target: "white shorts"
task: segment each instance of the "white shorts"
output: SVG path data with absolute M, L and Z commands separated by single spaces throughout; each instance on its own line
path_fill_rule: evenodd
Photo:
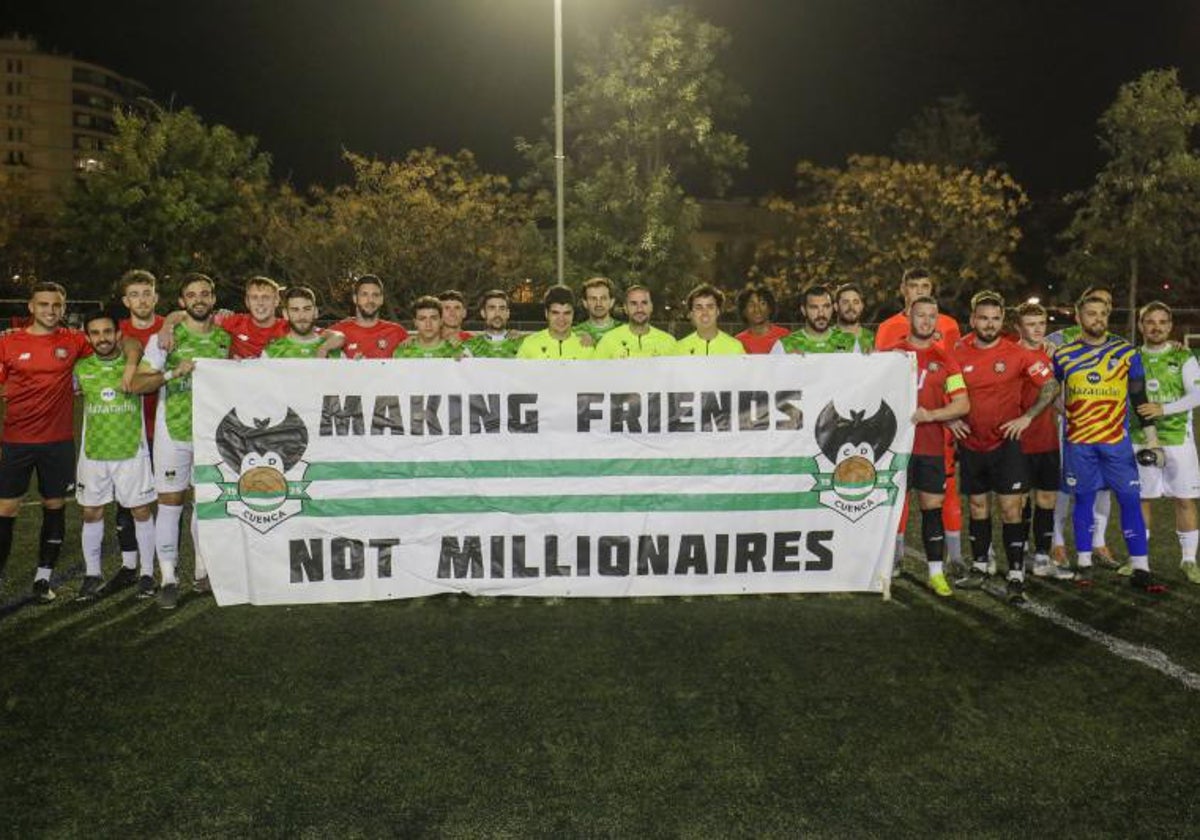
M 158 494 L 184 492 L 192 485 L 193 467 L 193 444 L 189 442 L 181 442 L 173 440 L 163 431 L 154 437 L 154 455 L 153 460 L 154 482 Z
M 143 449 L 132 458 L 121 460 L 89 460 L 81 447 L 78 458 L 76 472 L 76 500 L 83 507 L 101 507 L 115 500 L 120 505 L 127 508 L 141 507 L 152 503 L 157 499 L 148 450 Z
M 1138 465 L 1139 476 L 1141 484 L 1141 498 L 1146 499 L 1166 498 L 1189 499 L 1200 498 L 1200 461 L 1194 441 L 1190 440 L 1182 445 L 1162 447 L 1165 454 L 1165 466 L 1161 468 Z

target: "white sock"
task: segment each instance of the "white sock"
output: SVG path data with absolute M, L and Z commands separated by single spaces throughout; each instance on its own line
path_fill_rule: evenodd
M 961 562 L 962 558 L 962 552 L 961 531 L 945 531 L 944 539 L 946 559 L 953 563 Z
M 102 575 L 102 550 L 105 528 L 103 520 L 93 522 L 83 522 L 81 528 L 82 551 L 85 564 L 85 574 L 89 577 L 97 577 Z
M 1149 571 L 1148 556 L 1146 555 L 1140 555 L 1136 556 L 1131 556 L 1130 561 L 1134 570 L 1138 570 Z
M 1083 551 L 1077 553 L 1077 566 L 1081 568 L 1090 568 L 1092 565 L 1092 551 L 1082 552 Z
M 1096 495 L 1093 513 L 1093 548 L 1106 547 L 1105 535 L 1111 510 L 1112 494 L 1108 491 L 1101 491 Z
M 1068 493 L 1057 492 L 1054 512 L 1052 545 L 1058 546 L 1065 545 L 1065 539 L 1064 528 L 1070 512 L 1071 497 Z
M 936 575 L 943 574 L 943 562 L 928 562 L 928 568 L 929 574 L 931 578 Z
M 143 521 L 134 521 L 135 536 L 139 547 L 136 557 L 140 566 L 140 575 L 153 577 L 154 569 L 154 561 L 156 546 L 155 522 L 153 518 L 149 518 Z
M 40 566 L 38 566 L 35 573 L 35 582 L 37 581 L 44 580 L 49 581 L 51 577 L 52 569 Z
M 1200 531 L 1196 530 L 1184 532 L 1177 532 L 1178 539 L 1181 547 L 1181 554 L 1182 562 L 1196 562 L 1198 545 L 1200 545 Z
M 190 520 L 190 529 L 194 552 L 194 579 L 199 580 L 207 577 L 207 570 L 200 547 L 198 528 L 198 517 L 193 505 Z
M 1007 571 L 1007 580 L 1014 580 L 1023 582 L 1025 580 L 1024 569 L 1015 569 Z
M 182 505 L 167 505 L 159 503 L 155 524 L 155 541 L 163 585 L 177 583 L 176 572 L 178 553 L 179 524 L 182 513 Z
M 133 569 L 137 568 L 139 556 L 139 553 L 135 551 L 122 551 L 122 564 L 124 568 Z

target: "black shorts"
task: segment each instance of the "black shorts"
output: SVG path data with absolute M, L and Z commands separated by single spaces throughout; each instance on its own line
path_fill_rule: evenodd
M 1027 455 L 1030 482 L 1032 490 L 1041 491 L 1058 491 L 1061 486 L 1061 458 L 1058 450 L 1048 452 L 1036 453 Z
M 50 443 L 0 443 L 0 499 L 15 499 L 23 497 L 28 489 L 31 475 L 36 469 L 40 495 L 45 499 L 65 498 L 73 491 L 75 479 L 75 450 L 73 440 Z
M 908 480 L 910 489 L 929 494 L 944 494 L 946 489 L 946 459 L 944 453 L 937 455 L 927 455 L 915 454 L 911 455 L 908 467 Z
M 1028 458 L 1021 451 L 1019 441 L 1006 439 L 995 449 L 988 452 L 976 452 L 960 446 L 959 465 L 959 487 L 965 495 L 981 495 L 989 493 L 1004 495 L 1021 494 L 1028 492 L 1030 486 Z

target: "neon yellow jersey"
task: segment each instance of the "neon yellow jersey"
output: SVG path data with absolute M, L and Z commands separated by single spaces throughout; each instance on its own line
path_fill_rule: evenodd
M 641 335 L 635 334 L 627 323 L 606 333 L 595 349 L 594 358 L 601 359 L 634 358 L 675 355 L 676 341 L 671 335 L 662 330 L 649 326 L 647 332 Z
M 557 339 L 552 336 L 548 328 L 526 337 L 522 342 L 517 354 L 517 358 L 524 359 L 590 359 L 594 357 L 594 348 L 584 346 L 578 335 L 573 332 L 565 339 Z
M 745 354 L 745 349 L 741 342 L 732 336 L 722 331 L 718 332 L 712 339 L 707 341 L 694 332 L 676 342 L 675 355 L 696 355 L 705 356 L 722 355 L 729 356 Z

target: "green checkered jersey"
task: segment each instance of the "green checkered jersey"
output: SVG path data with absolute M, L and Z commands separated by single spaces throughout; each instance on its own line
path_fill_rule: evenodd
M 588 320 L 573 326 L 573 331 L 577 334 L 585 334 L 591 337 L 593 343 L 593 347 L 597 346 L 601 340 L 606 334 L 620 326 L 620 322 L 610 318 L 606 324 L 598 325 Z
M 503 334 L 500 338 L 496 338 L 486 333 L 480 333 L 465 342 L 463 346 L 472 357 L 487 358 L 515 358 L 522 342 L 523 334 L 513 329 Z
M 83 449 L 87 459 L 113 461 L 130 459 L 136 455 L 144 440 L 142 400 L 140 395 L 124 393 L 120 388 L 125 365 L 124 357 L 120 355 L 113 359 L 102 360 L 93 354 L 77 362 L 74 367 L 74 377 L 84 400 L 83 421 Z
M 460 354 L 460 345 L 456 342 L 445 340 L 433 347 L 425 347 L 418 344 L 414 335 L 397 345 L 393 353 L 393 358 L 457 358 Z
M 856 345 L 858 352 L 864 353 L 869 353 L 873 351 L 875 346 L 875 332 L 865 327 L 860 327 L 857 334 L 851 333 L 847 333 L 856 339 Z
M 143 361 L 150 369 L 158 371 L 173 370 L 181 361 L 208 358 L 228 359 L 231 343 L 231 335 L 222 329 L 214 326 L 208 333 L 195 333 L 180 324 L 174 328 L 174 348 L 166 354 L 158 344 L 156 336 L 152 337 L 145 350 Z M 179 442 L 192 442 L 192 376 L 173 378 L 160 389 L 159 411 L 164 413 L 165 423 L 169 438 Z
M 857 352 L 859 347 L 857 338 L 853 335 L 842 331 L 836 328 L 831 328 L 824 336 L 816 337 L 812 336 L 802 329 L 793 332 L 779 340 L 778 344 L 787 353 L 798 353 L 809 354 L 847 352 Z
M 300 340 L 289 334 L 280 338 L 269 341 L 263 352 L 263 358 L 300 359 L 317 358 L 316 354 L 318 349 L 323 343 L 323 338 L 319 336 L 309 340 Z M 329 356 L 336 357 L 336 351 Z
M 1150 352 L 1144 346 L 1140 350 L 1146 381 L 1146 390 L 1149 401 L 1165 404 L 1175 402 L 1184 398 L 1189 390 L 1200 388 L 1200 366 L 1187 348 L 1169 348 L 1159 352 Z M 1156 419 L 1155 424 L 1160 445 L 1179 446 L 1192 440 L 1192 410 L 1188 410 L 1167 414 Z M 1131 437 L 1136 444 L 1145 444 L 1145 434 L 1135 421 L 1131 426 Z

